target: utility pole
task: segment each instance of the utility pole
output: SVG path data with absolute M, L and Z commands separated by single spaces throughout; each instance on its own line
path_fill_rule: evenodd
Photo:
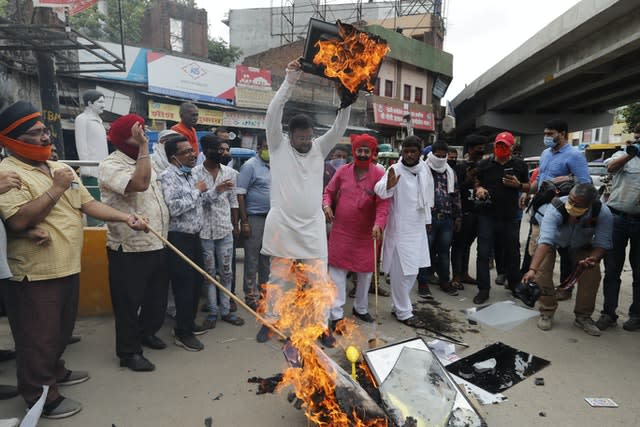
M 60 159 L 66 159 L 61 121 L 59 101 L 57 84 L 55 60 L 52 52 L 42 49 L 33 52 L 37 61 L 37 72 L 39 85 L 42 115 L 45 126 L 50 129 L 52 142 L 56 146 Z M 34 12 L 34 24 L 45 25 L 59 24 L 58 19 L 51 8 L 36 8 Z

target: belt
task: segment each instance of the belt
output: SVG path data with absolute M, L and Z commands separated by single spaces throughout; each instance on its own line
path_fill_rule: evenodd
M 432 217 L 433 219 L 442 220 L 451 218 L 451 214 L 447 213 L 432 213 Z
M 614 214 L 620 216 L 624 218 L 635 219 L 640 219 L 640 214 L 629 214 L 618 210 L 609 206 L 608 206 L 610 211 Z

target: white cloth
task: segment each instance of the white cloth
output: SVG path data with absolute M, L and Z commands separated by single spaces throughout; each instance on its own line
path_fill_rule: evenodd
M 109 155 L 108 150 L 106 131 L 103 125 L 102 119 L 97 114 L 87 108 L 85 111 L 76 117 L 74 125 L 75 129 L 75 137 L 77 153 L 79 160 L 102 161 Z M 98 177 L 98 167 L 80 167 L 81 175 L 86 176 Z
M 349 121 L 350 107 L 339 111 L 332 127 L 323 135 L 314 140 L 311 149 L 308 153 L 302 154 L 295 150 L 290 143 L 287 135 L 283 133 L 281 124 L 284 106 L 293 91 L 295 83 L 302 72 L 288 72 L 287 77 L 269 105 L 266 115 L 266 132 L 270 156 L 271 178 L 271 208 L 266 219 L 262 250 L 261 254 L 292 259 L 327 258 L 327 245 L 325 219 L 322 209 L 324 159 L 344 133 Z
M 338 268 L 330 265 L 329 268 L 329 274 L 337 289 L 337 294 L 330 312 L 330 320 L 338 320 L 344 318 L 344 305 L 346 302 L 346 281 L 348 270 Z M 355 299 L 353 306 L 356 312 L 360 314 L 364 314 L 368 313 L 368 293 L 373 273 L 357 273 L 357 283 Z
M 447 193 L 455 193 L 455 184 L 456 178 L 453 170 L 447 163 L 447 158 L 439 158 L 435 156 L 431 151 L 427 156 L 427 160 L 426 162 L 429 167 L 430 168 L 438 173 L 442 173 L 446 172 L 447 176 Z
M 417 274 L 419 268 L 430 266 L 429 246 L 425 226 L 431 223 L 431 208 L 434 204 L 434 185 L 432 176 L 428 171 L 426 163 L 422 162 L 410 169 L 398 162 L 389 168 L 394 170 L 396 175 L 401 177 L 397 185 L 389 190 L 386 190 L 388 171 L 375 186 L 375 193 L 383 199 L 393 198 L 385 231 L 383 247 L 382 268 L 383 272 L 390 272 L 392 267 L 394 253 L 398 253 L 403 275 Z M 419 208 L 419 198 L 423 198 L 426 204 L 425 208 Z M 412 169 L 416 174 L 412 173 Z
M 155 172 L 158 176 L 171 165 L 167 158 L 165 149 L 164 144 L 158 143 L 154 145 L 154 151 L 152 155 L 151 154 L 152 165 Z
M 403 271 L 398 251 L 397 250 L 388 256 L 392 261 L 390 265 L 391 292 L 393 308 L 391 309 L 399 320 L 405 320 L 413 316 L 412 310 L 413 310 L 410 294 L 418 273 L 412 274 L 405 274 Z

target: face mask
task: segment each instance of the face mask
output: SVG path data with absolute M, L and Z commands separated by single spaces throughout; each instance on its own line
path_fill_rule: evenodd
M 192 170 L 192 168 L 188 166 L 184 165 L 175 157 L 173 157 L 179 164 L 178 168 L 180 172 L 184 173 L 185 174 L 190 174 Z
M 0 135 L 0 145 L 4 146 L 17 155 L 32 161 L 43 162 L 47 161 L 51 157 L 52 148 L 52 144 L 42 145 L 30 144 L 19 140 Z
M 261 151 L 260 149 L 259 155 L 262 160 L 266 162 L 269 162 L 270 158 L 268 149 L 262 149 Z
M 543 142 L 546 148 L 552 148 L 556 146 L 557 144 L 554 138 L 550 136 L 545 136 Z
M 365 169 L 369 166 L 371 159 L 369 156 L 356 156 L 354 159 L 354 163 L 357 168 Z
M 333 168 L 337 170 L 340 167 L 346 164 L 346 161 L 347 160 L 339 158 L 341 159 L 335 159 L 331 160 L 328 162 Z
M 457 160 L 447 160 L 447 163 L 451 168 L 455 168 L 457 165 Z
M 228 165 L 232 158 L 232 156 L 228 155 L 222 155 L 224 156 L 220 156 L 220 163 L 225 166 Z
M 510 148 L 504 145 L 500 144 L 500 145 L 496 144 L 494 147 L 494 153 L 496 158 L 503 158 L 501 159 L 507 158 L 511 155 L 511 151 Z
M 589 208 L 578 208 L 573 205 L 567 200 L 565 204 L 565 208 L 568 214 L 573 217 L 579 217 L 583 215 L 587 212 Z

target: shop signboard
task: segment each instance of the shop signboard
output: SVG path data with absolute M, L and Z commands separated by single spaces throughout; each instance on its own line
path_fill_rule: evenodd
M 270 91 L 272 84 L 271 73 L 269 70 L 245 66 L 246 65 L 236 65 L 236 87 L 243 87 Z
M 373 102 L 374 123 L 397 127 L 402 127 L 405 125 L 404 118 L 407 110 L 399 106 Z M 409 103 L 408 112 L 410 113 L 414 129 L 419 129 L 433 131 L 434 129 L 434 117 L 432 112 L 420 111 L 412 109 Z
M 149 101 L 148 106 L 148 114 L 150 119 L 155 120 L 160 120 L 178 122 L 180 121 L 179 110 L 179 106 L 175 105 Z M 199 115 L 198 120 L 198 125 L 215 126 L 221 126 L 223 121 L 223 112 L 221 111 L 198 108 Z
M 163 53 L 151 51 L 147 53 L 148 85 L 149 92 L 186 99 L 228 105 L 232 105 L 234 97 L 235 69 L 218 65 L 170 55 Z
M 233 112 L 225 111 L 222 125 L 226 127 L 252 128 L 261 129 L 265 129 L 265 115 L 263 114 L 240 112 Z
M 37 7 L 64 8 L 68 9 L 70 15 L 72 16 L 96 4 L 98 0 L 33 0 L 33 6 Z
M 241 107 L 249 108 L 266 109 L 274 96 L 274 92 L 271 90 L 253 89 L 255 88 L 237 86 L 235 92 L 235 102 L 236 106 Z

